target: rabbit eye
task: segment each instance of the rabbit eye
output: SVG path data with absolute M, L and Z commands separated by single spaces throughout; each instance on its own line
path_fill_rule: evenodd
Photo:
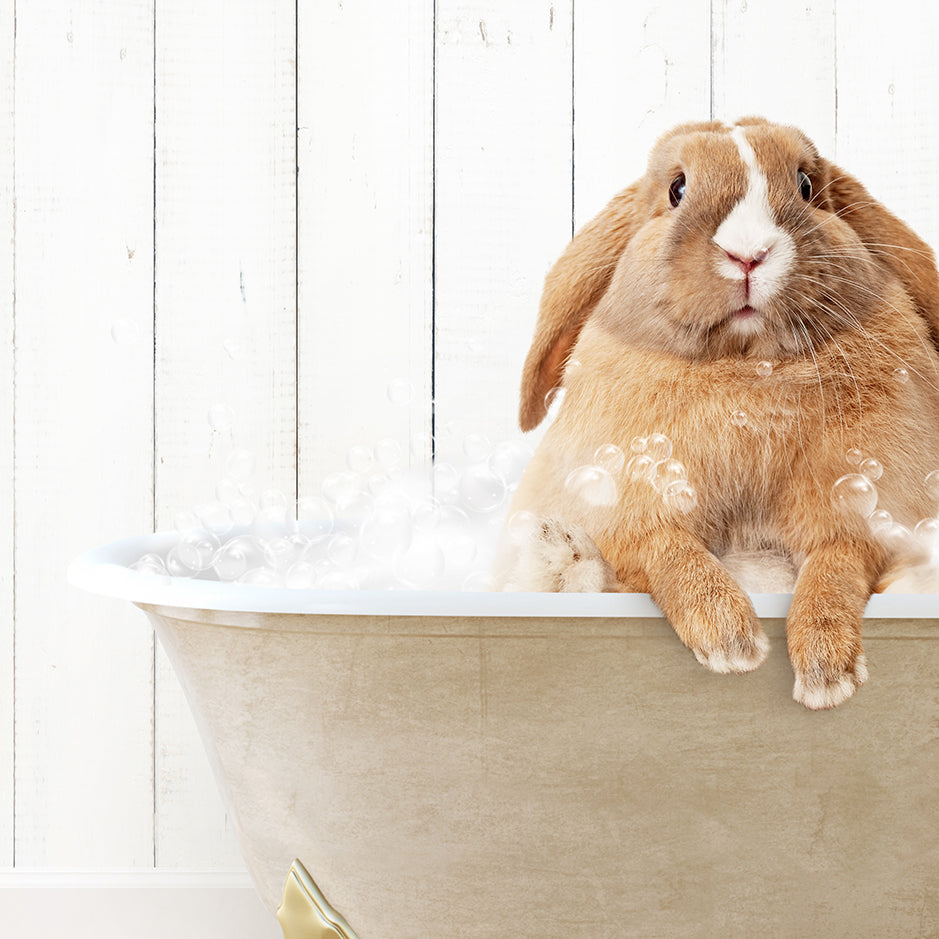
M 669 195 L 670 201 L 672 208 L 677 207 L 684 197 L 686 185 L 685 174 L 679 174 L 672 182 L 669 189 Z
M 798 184 L 802 198 L 807 202 L 811 200 L 812 194 L 812 184 L 810 179 L 804 171 L 800 170 L 798 174 Z

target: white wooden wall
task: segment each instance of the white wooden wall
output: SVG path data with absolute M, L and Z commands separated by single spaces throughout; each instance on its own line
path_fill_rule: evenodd
M 348 446 L 390 437 L 425 457 L 432 426 L 445 456 L 470 432 L 514 437 L 517 381 L 545 273 L 575 229 L 639 174 L 655 136 L 678 120 L 763 114 L 799 125 L 935 245 L 939 245 L 939 12 L 932 2 L 841 0 L 332 0 L 0 0 L 0 480 L 0 867 L 36 870 L 240 870 L 240 860 L 175 678 L 137 611 L 68 589 L 63 572 L 70 557 L 95 543 L 172 524 L 175 513 L 210 499 L 234 445 L 256 453 L 259 480 L 294 494 L 316 491 L 325 472 L 341 468 Z M 411 384 L 411 406 L 393 405 L 385 390 L 396 379 Z M 232 409 L 230 426 L 206 418 L 217 405 Z

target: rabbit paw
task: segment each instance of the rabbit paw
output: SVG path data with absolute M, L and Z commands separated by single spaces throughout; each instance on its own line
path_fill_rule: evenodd
M 598 547 L 582 527 L 575 525 L 568 525 L 554 519 L 537 519 L 521 541 L 513 570 L 504 589 L 531 592 L 612 592 L 618 589 L 617 580 L 612 568 L 603 557 Z
M 700 643 L 690 648 L 699 662 L 715 673 L 742 673 L 753 671 L 763 663 L 768 656 L 770 645 L 768 638 L 757 623 L 751 630 L 740 630 L 706 643 Z
M 794 700 L 813 710 L 831 709 L 848 699 L 868 678 L 866 659 L 863 653 L 859 653 L 850 664 L 842 667 L 817 664 L 807 667 L 794 666 L 796 675 L 793 693 Z

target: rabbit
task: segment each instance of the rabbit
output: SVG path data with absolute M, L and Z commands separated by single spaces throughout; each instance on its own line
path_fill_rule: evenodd
M 532 345 L 524 365 L 519 420 L 523 432 L 538 426 L 559 388 L 564 398 L 513 495 L 501 564 L 502 589 L 637 591 L 649 593 L 683 642 L 705 666 L 717 672 L 748 672 L 763 663 L 770 648 L 747 594 L 720 558 L 732 550 L 773 552 L 789 564 L 796 582 L 785 628 L 795 680 L 793 698 L 810 709 L 830 709 L 852 696 L 868 675 L 860 630 L 868 598 L 927 551 L 909 530 L 936 515 L 939 460 L 939 277 L 931 248 L 794 128 L 751 117 L 731 125 L 718 122 L 683 124 L 658 139 L 644 177 L 620 193 L 576 235 L 546 278 Z

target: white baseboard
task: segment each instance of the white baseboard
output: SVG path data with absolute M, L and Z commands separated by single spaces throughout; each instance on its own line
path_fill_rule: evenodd
M 47 939 L 58 934 L 73 939 L 182 939 L 284 939 L 275 917 L 262 905 L 245 873 L 143 871 L 101 872 L 16 871 L 0 871 L 0 920 L 3 935 L 25 939 Z

